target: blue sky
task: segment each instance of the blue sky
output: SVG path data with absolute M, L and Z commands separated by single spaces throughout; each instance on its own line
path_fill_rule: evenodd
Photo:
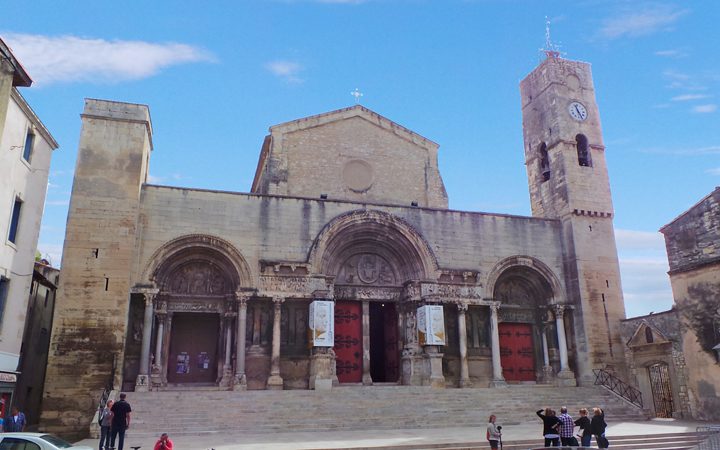
M 720 185 L 720 59 L 719 2 L 622 1 L 358 0 L 297 0 L 61 2 L 34 0 L 31 7 L 21 2 L 4 3 L 0 32 L 36 82 L 21 91 L 61 145 L 54 155 L 39 249 L 59 265 L 84 97 L 143 103 L 150 106 L 154 129 L 151 175 L 154 183 L 236 191 L 249 191 L 263 137 L 271 125 L 352 105 L 351 90 L 361 89 L 363 105 L 439 143 L 441 170 L 453 209 L 531 215 L 524 163 L 518 82 L 537 65 L 545 38 L 545 16 L 550 17 L 552 37 L 566 57 L 592 63 L 615 208 L 615 223 L 628 316 L 664 310 L 672 304 L 663 239 L 657 230 Z

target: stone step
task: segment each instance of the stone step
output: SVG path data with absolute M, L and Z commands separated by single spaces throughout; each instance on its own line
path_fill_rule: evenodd
M 233 392 L 212 390 L 190 391 L 165 391 L 128 394 L 128 400 L 133 408 L 133 430 L 139 432 L 162 430 L 177 434 L 209 432 L 239 432 L 270 433 L 286 431 L 308 431 L 409 428 L 464 426 L 484 428 L 490 412 L 496 414 L 502 423 L 511 424 L 538 420 L 533 411 L 545 405 L 551 405 L 557 409 L 565 404 L 573 414 L 582 406 L 602 405 L 610 421 L 647 419 L 641 412 L 601 388 L 593 387 L 557 388 L 536 386 L 511 386 L 506 389 L 475 388 L 469 389 L 432 389 L 424 387 L 390 386 L 363 386 L 341 387 L 328 392 L 302 390 Z M 204 418 L 199 424 L 198 417 Z

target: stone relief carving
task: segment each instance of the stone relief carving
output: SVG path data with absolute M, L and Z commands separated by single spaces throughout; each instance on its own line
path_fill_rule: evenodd
M 335 299 L 340 300 L 362 300 L 366 299 L 379 300 L 400 300 L 401 288 L 379 287 L 353 287 L 343 286 L 335 288 Z
M 536 302 L 526 286 L 524 286 L 516 280 L 503 281 L 496 289 L 495 294 L 496 299 L 505 304 L 511 304 L 530 307 L 534 307 Z
M 274 297 L 273 293 L 286 297 L 295 295 L 302 297 L 312 296 L 315 291 L 327 291 L 330 298 L 333 294 L 331 283 L 328 278 L 324 277 L 285 276 L 281 275 L 262 275 L 259 280 L 259 292 L 263 295 Z
M 370 253 L 354 255 L 345 261 L 336 280 L 337 284 L 354 284 L 377 285 L 392 285 L 396 284 L 396 278 L 390 263 L 379 255 Z
M 181 294 L 215 295 L 227 293 L 230 284 L 226 279 L 223 273 L 217 268 L 207 263 L 201 262 L 194 262 L 183 266 L 177 270 L 170 276 L 168 285 L 170 293 Z
M 421 283 L 421 295 L 423 299 L 435 298 L 442 299 L 482 299 L 482 291 L 480 286 L 455 285 L 447 284 Z

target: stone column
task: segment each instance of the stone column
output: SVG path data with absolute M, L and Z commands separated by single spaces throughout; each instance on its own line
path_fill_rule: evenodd
M 462 388 L 471 386 L 469 375 L 469 371 L 467 353 L 467 342 L 466 319 L 466 312 L 468 308 L 468 304 L 458 304 L 458 328 L 459 340 L 460 362 L 460 374 L 459 387 Z
M 167 312 L 167 316 L 165 320 L 165 323 L 163 339 L 163 347 L 161 351 L 162 356 L 161 359 L 161 366 L 160 370 L 161 372 L 160 376 L 162 385 L 167 385 L 168 362 L 169 356 L 170 340 L 172 333 L 172 328 L 173 312 Z
M 157 292 L 143 292 L 145 304 L 142 339 L 141 349 L 140 368 L 139 373 L 136 379 L 136 384 L 135 391 L 139 392 L 148 391 L 149 389 L 150 372 L 149 368 L 150 360 L 151 336 L 153 321 L 153 301 Z
M 236 294 L 236 299 L 238 306 L 237 324 L 236 345 L 236 363 L 235 374 L 233 382 L 233 390 L 247 390 L 247 381 L 245 371 L 245 354 L 246 340 L 247 318 L 247 307 L 248 297 L 244 295 Z
M 561 369 L 557 376 L 558 381 L 558 385 L 565 386 L 576 386 L 576 381 L 573 372 L 569 369 L 566 337 L 564 323 L 564 305 L 554 305 L 558 342 L 560 357 L 560 365 Z
M 162 385 L 161 371 L 163 366 L 164 332 L 164 326 L 166 314 L 159 311 L 155 313 L 157 320 L 156 342 L 153 363 L 151 367 L 151 373 L 150 377 L 152 386 Z
M 418 337 L 416 311 L 416 304 L 412 302 L 408 302 L 400 305 L 404 310 L 403 325 L 405 329 L 401 331 L 404 337 L 404 344 L 401 356 L 401 363 L 402 369 L 401 376 L 403 385 L 423 385 L 424 359 L 418 341 Z
M 280 333 L 281 319 L 281 306 L 285 299 L 281 297 L 273 298 L 274 306 L 274 315 L 272 341 L 271 366 L 270 376 L 267 382 L 267 389 L 274 390 L 283 390 L 283 380 L 280 375 L 280 341 L 281 337 Z
M 490 305 L 491 319 L 491 346 L 492 356 L 493 378 L 490 384 L 491 387 L 501 387 L 506 385 L 502 371 L 499 336 L 498 316 L 499 304 L 495 303 Z
M 234 379 L 232 367 L 232 327 L 234 314 L 230 313 L 225 313 L 225 355 L 223 367 L 223 374 L 220 383 L 221 386 L 229 387 L 233 386 L 233 379 Z
M 369 312 L 369 301 L 365 300 L 362 303 L 362 343 L 363 347 L 362 362 L 362 381 L 363 385 L 372 385 L 373 381 L 371 376 L 370 369 L 371 362 L 370 357 L 370 335 Z
M 550 363 L 549 354 L 549 350 L 547 338 L 547 329 L 544 324 L 541 328 L 541 336 L 543 355 L 543 383 L 551 383 L 554 375 L 553 369 Z

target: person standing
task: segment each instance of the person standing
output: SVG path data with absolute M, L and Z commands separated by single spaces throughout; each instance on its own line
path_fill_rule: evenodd
M 103 450 L 104 448 L 109 450 L 111 447 L 111 435 L 112 413 L 111 409 L 113 404 L 113 400 L 108 400 L 105 407 L 100 411 L 99 426 L 100 424 L 100 435 L 99 450 Z
M 126 394 L 121 392 L 119 401 L 114 403 L 111 408 L 112 415 L 111 428 L 111 444 L 110 449 L 114 449 L 116 437 L 118 437 L 118 450 L 123 450 L 124 440 L 126 430 L 129 429 L 131 408 L 129 404 L 126 400 Z
M 559 417 L 558 417 L 561 422 L 560 433 L 559 432 L 562 446 L 576 446 L 578 445 L 577 441 L 574 437 L 574 422 L 571 416 L 567 412 L 567 407 L 562 406 L 560 410 L 561 413 Z
M 592 409 L 594 414 L 591 420 L 590 428 L 592 433 L 596 438 L 596 442 L 598 443 L 598 448 L 608 448 L 607 444 L 607 440 L 605 437 L 605 432 L 607 425 L 604 419 L 604 412 L 600 407 L 596 407 Z
M 537 410 L 536 414 L 543 420 L 543 426 L 544 446 L 547 447 L 553 446 L 554 447 L 559 447 L 560 441 L 559 430 L 561 423 L 554 411 L 550 408 Z
M 573 423 L 580 428 L 578 436 L 581 438 L 581 445 L 584 447 L 589 447 L 591 443 L 592 436 L 590 420 L 587 416 L 588 412 L 586 408 L 579 409 L 580 418 Z
M 155 443 L 154 450 L 173 450 L 173 443 L 169 438 L 168 434 L 166 433 L 162 433 L 159 440 Z
M 491 415 L 489 418 L 486 437 L 489 442 L 491 450 L 498 450 L 498 445 L 501 439 L 501 435 L 500 428 L 495 423 L 496 419 L 496 415 Z
M 20 412 L 18 406 L 13 406 L 11 410 L 12 411 L 12 415 L 4 420 L 4 430 L 7 432 L 20 432 L 25 431 L 26 423 L 26 418 L 24 413 Z

